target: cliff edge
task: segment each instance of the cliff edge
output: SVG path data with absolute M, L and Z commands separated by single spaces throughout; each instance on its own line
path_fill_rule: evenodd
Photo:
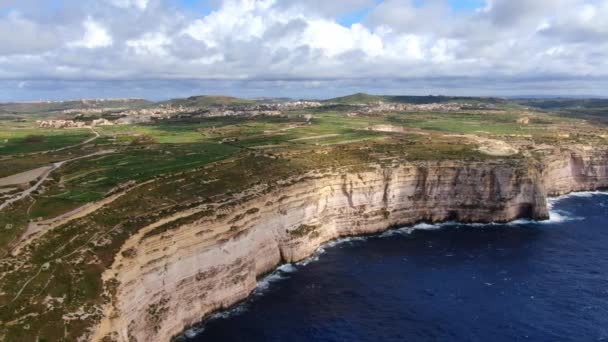
M 577 191 L 598 189 L 608 186 L 608 151 L 581 148 L 572 150 L 561 150 L 546 156 L 524 160 L 498 160 L 490 162 L 429 161 L 387 165 L 371 165 L 366 171 L 346 173 L 336 171 L 324 173 L 313 172 L 296 179 L 287 180 L 274 190 L 247 197 L 246 201 L 213 204 L 206 208 L 189 209 L 147 226 L 129 238 L 115 258 L 112 267 L 104 273 L 104 286 L 108 301 L 105 307 L 104 317 L 95 330 L 92 340 L 115 341 L 167 341 L 212 312 L 227 308 L 244 299 L 255 289 L 257 279 L 280 264 L 298 261 L 310 256 L 323 243 L 340 237 L 377 233 L 392 227 L 424 222 L 456 220 L 466 222 L 504 222 L 522 218 L 542 220 L 548 218 L 547 197 Z

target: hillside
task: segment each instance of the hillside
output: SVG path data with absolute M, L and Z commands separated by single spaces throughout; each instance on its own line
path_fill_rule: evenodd
M 257 101 L 227 96 L 205 95 L 199 96 L 194 96 L 182 99 L 173 99 L 160 104 L 169 104 L 177 106 L 194 107 L 219 106 L 226 105 L 240 105 L 253 104 Z
M 66 110 L 89 109 L 108 108 L 106 109 L 121 108 L 130 108 L 146 106 L 153 103 L 144 99 L 82 99 L 80 100 L 76 100 L 53 102 L 49 101 L 31 102 L 0 103 L 0 112 L 23 114 L 28 113 L 42 113 L 57 112 Z
M 427 96 L 398 96 L 376 95 L 372 95 L 364 93 L 356 93 L 356 94 L 329 99 L 324 102 L 331 103 L 351 105 L 360 104 L 372 104 L 380 102 L 393 103 L 424 104 L 438 103 L 457 102 L 479 103 L 494 104 L 507 104 L 506 100 L 498 98 L 486 97 L 465 97 L 443 96 L 435 96 L 431 95 Z
M 551 109 L 555 110 L 564 109 L 604 109 L 608 108 L 608 99 L 580 99 L 559 98 L 555 99 L 515 99 L 516 102 L 526 106 L 544 109 Z
M 608 99 L 577 99 L 560 98 L 556 99 L 517 99 L 514 101 L 521 105 L 548 111 L 553 111 L 564 117 L 579 118 L 602 124 L 608 124 Z
M 368 104 L 380 102 L 385 102 L 387 97 L 383 96 L 366 94 L 367 93 L 356 93 L 356 94 L 340 97 L 335 98 L 324 101 L 329 103 L 346 104 Z

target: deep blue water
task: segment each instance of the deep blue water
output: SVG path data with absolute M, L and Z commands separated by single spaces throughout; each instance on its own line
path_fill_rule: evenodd
M 264 341 L 491 341 L 593 341 L 608 340 L 608 194 L 580 194 L 554 202 L 551 222 L 539 224 L 527 222 L 505 225 L 461 225 L 419 226 L 433 230 L 402 229 L 381 236 L 349 240 L 327 247 L 311 262 L 283 267 L 265 280 L 252 298 L 229 313 L 208 320 L 193 341 L 249 342 Z

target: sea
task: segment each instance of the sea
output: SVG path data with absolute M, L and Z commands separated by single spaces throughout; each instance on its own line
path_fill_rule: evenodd
M 507 224 L 469 224 L 447 223 L 434 225 L 424 224 L 392 230 L 377 236 L 344 239 L 327 244 L 312 257 L 300 263 L 284 265 L 260 281 L 254 294 L 245 302 L 227 311 L 216 314 L 184 333 L 184 341 L 221 342 L 397 341 L 608 341 L 608 193 L 586 192 L 553 199 L 550 203 L 551 219 L 543 222 L 519 221 Z

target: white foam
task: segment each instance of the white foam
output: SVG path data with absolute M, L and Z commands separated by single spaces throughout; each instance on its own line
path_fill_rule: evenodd
M 389 237 L 397 235 L 408 235 L 410 234 L 415 230 L 411 227 L 401 227 L 403 228 L 392 229 L 388 230 L 380 235 L 380 237 Z
M 185 331 L 184 334 L 187 338 L 193 338 L 200 334 L 204 331 L 204 327 L 199 327 L 197 328 L 191 328 Z
M 552 209 L 555 204 L 560 201 L 565 199 L 572 198 L 588 198 L 593 197 L 599 195 L 608 195 L 608 191 L 585 191 L 581 192 L 575 192 L 568 194 L 551 198 L 547 200 L 549 208 Z
M 569 212 L 562 210 L 553 210 L 553 209 L 549 211 L 550 216 L 549 220 L 542 221 L 539 223 L 543 224 L 560 223 L 571 221 L 577 221 L 582 220 L 585 218 L 574 216 Z
M 539 222 L 539 224 L 564 223 L 563 222 L 584 220 L 584 218 L 580 217 L 574 216 L 570 213 L 564 210 L 560 210 L 554 209 L 555 205 L 559 202 L 566 199 L 571 198 L 589 198 L 600 195 L 608 195 L 608 192 L 604 191 L 586 191 L 582 192 L 576 192 L 548 199 L 547 203 L 549 211 L 550 218 L 547 220 Z
M 446 223 L 435 224 L 421 223 L 413 226 L 412 229 L 417 230 L 434 230 L 439 229 L 441 228 L 443 224 L 450 224 L 450 222 L 446 222 Z
M 293 264 L 285 264 L 280 266 L 276 269 L 280 272 L 285 273 L 292 273 L 298 270 L 297 269 Z
M 263 278 L 262 280 L 258 281 L 256 289 L 254 290 L 254 294 L 260 294 L 267 290 L 272 283 L 286 278 L 281 275 L 281 274 L 274 272 L 273 273 Z
M 296 272 L 297 270 L 296 266 L 292 264 L 283 264 L 275 269 L 273 272 L 266 276 L 258 282 L 253 294 L 256 295 L 261 295 L 269 288 L 271 284 L 281 280 L 286 279 L 288 274 L 291 273 Z
M 346 237 L 337 239 L 324 244 L 324 246 L 319 249 L 324 251 L 323 247 L 331 248 L 339 245 L 348 243 L 359 242 L 367 240 L 368 237 L 362 236 L 355 236 L 353 237 Z
M 301 261 L 296 264 L 299 266 L 305 266 L 311 263 L 319 260 L 319 255 L 316 253 L 320 252 L 317 250 L 314 255 Z
M 361 236 L 357 237 L 351 237 L 339 238 L 328 242 L 317 248 L 311 256 L 296 263 L 297 266 L 305 266 L 313 262 L 318 261 L 320 256 L 326 252 L 326 248 L 332 248 L 342 244 L 366 241 L 370 237 Z

